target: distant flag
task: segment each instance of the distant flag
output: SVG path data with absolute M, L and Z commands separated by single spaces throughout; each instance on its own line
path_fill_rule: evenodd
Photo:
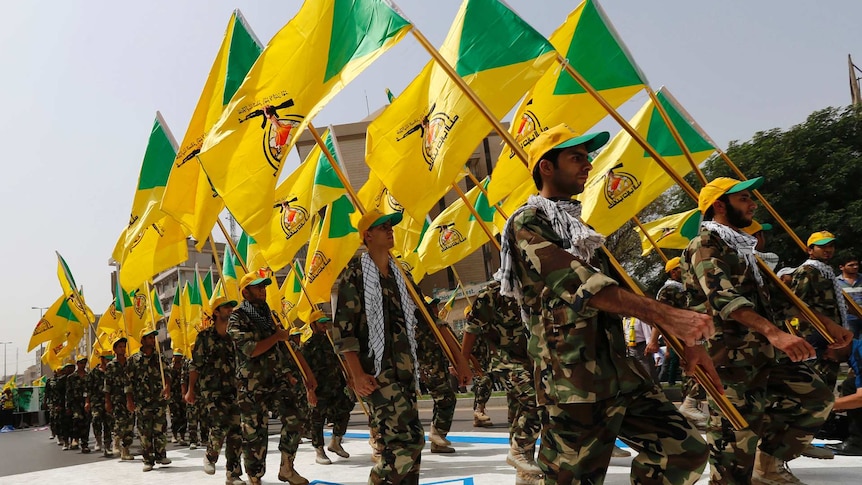
M 328 206 L 324 217 L 320 225 L 316 227 L 309 243 L 305 269 L 305 286 L 311 301 L 316 304 L 330 300 L 331 290 L 339 274 L 353 256 L 361 242 L 358 232 L 351 220 L 351 214 L 357 212 L 346 194 Z
M 236 219 L 255 226 L 266 224 L 270 214 L 259 209 L 273 203 L 276 183 L 283 167 L 283 161 L 308 123 L 338 92 L 384 52 L 403 38 L 412 26 L 385 0 L 317 0 L 305 2 L 292 20 L 273 37 L 250 70 L 220 118 L 206 136 L 199 158 L 214 187 Z
M 642 89 L 647 81 L 601 8 L 595 0 L 585 0 L 571 13 L 563 24 L 551 35 L 550 40 L 558 52 L 616 109 Z M 509 131 L 524 149 L 542 132 L 562 122 L 577 132 L 584 133 L 606 116 L 608 112 L 561 67 L 546 72 L 525 97 L 515 113 Z M 522 161 L 506 145 L 497 161 L 488 190 L 490 203 L 496 203 L 531 177 Z
M 206 134 L 219 119 L 228 103 L 262 50 L 262 46 L 239 10 L 235 10 L 231 16 L 219 50 L 214 61 L 184 137 L 175 158 L 161 203 L 161 209 L 184 225 L 197 242 L 196 247 L 201 250 L 225 204 L 212 187 L 197 158 Z
M 696 208 L 691 210 L 671 215 L 643 224 L 643 227 L 655 243 L 662 249 L 685 249 L 688 245 L 689 239 L 680 234 L 680 230 L 685 222 L 692 216 L 698 212 Z M 652 244 L 639 227 L 634 228 L 638 233 L 641 239 L 642 249 L 642 256 L 648 255 L 654 248 Z
M 175 290 L 175 294 L 172 303 L 170 314 L 166 325 L 168 334 L 171 339 L 172 350 L 177 351 L 185 355 L 188 344 L 186 340 L 186 325 L 184 312 L 184 308 L 182 304 L 182 287 L 178 284 Z
M 120 284 L 128 291 L 134 290 L 158 273 L 188 259 L 188 254 L 185 229 L 174 219 L 160 209 L 161 200 L 176 153 L 176 142 L 159 113 L 158 112 L 150 135 L 137 184 L 128 226 L 123 230 L 112 254 L 113 259 L 120 263 Z
M 97 332 L 104 332 L 110 334 L 110 333 L 120 329 L 125 329 L 122 315 L 118 309 L 116 303 L 116 298 L 109 304 L 107 309 L 101 315 L 97 324 L 96 329 Z
M 462 289 L 460 282 L 452 292 L 450 296 L 444 304 L 440 309 L 437 316 L 441 319 L 445 320 L 448 315 L 451 311 L 454 305 L 458 292 L 463 290 Z
M 366 163 L 411 215 L 418 220 L 426 216 L 429 210 L 449 189 L 475 148 L 493 127 L 480 111 L 435 62 L 429 62 L 409 86 L 368 126 L 366 140 Z M 494 0 L 465 0 L 439 52 L 498 119 L 504 116 L 550 66 L 555 57 L 553 47 L 544 37 L 501 2 Z
M 265 259 L 256 240 L 244 231 L 243 231 L 237 244 L 238 255 L 245 264 L 249 272 L 256 271 L 263 268 L 267 273 L 270 269 L 268 262 Z M 246 274 L 244 271 L 243 276 Z
M 598 233 L 610 235 L 674 184 L 673 180 L 644 150 L 627 132 L 620 131 L 592 163 L 593 167 L 583 193 L 578 198 L 583 203 L 582 216 Z M 691 171 L 691 167 L 683 151 L 676 142 L 652 101 L 648 101 L 629 122 L 662 157 L 678 175 L 683 176 Z M 659 90 L 657 97 L 664 107 L 697 164 L 703 163 L 716 149 L 707 140 Z
M 386 88 L 385 90 L 388 102 L 389 103 L 391 104 L 394 101 L 395 97 L 389 88 Z
M 72 308 L 67 297 L 62 294 L 48 309 L 42 316 L 33 331 L 27 350 L 29 352 L 41 344 L 58 339 L 65 339 L 67 326 L 72 322 L 81 325 L 80 317 Z
M 39 378 L 32 381 L 31 385 L 34 387 L 44 387 L 46 383 L 47 378 L 48 377 L 43 375 Z
M 302 291 L 301 282 L 304 278 L 303 269 L 298 260 L 293 263 L 292 271 L 287 276 L 281 287 L 281 313 L 284 317 L 283 321 L 289 324 L 298 318 L 298 313 L 300 300 L 304 298 Z
M 88 324 L 95 321 L 95 317 L 92 311 L 86 304 L 78 286 L 76 284 L 72 273 L 63 257 L 57 251 L 56 253 L 58 260 L 58 279 L 64 294 L 69 301 L 72 311 L 76 313 L 80 322 Z
M 222 278 L 219 283 L 222 284 L 224 293 L 230 300 L 240 301 L 240 297 L 238 287 L 238 279 L 236 268 L 238 266 L 235 262 L 235 258 L 233 252 L 229 246 L 225 246 L 224 257 L 222 267 Z

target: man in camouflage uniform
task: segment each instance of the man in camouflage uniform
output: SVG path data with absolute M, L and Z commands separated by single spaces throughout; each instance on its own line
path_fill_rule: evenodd
M 310 318 L 311 334 L 302 346 L 301 352 L 311 368 L 317 369 L 316 376 L 319 384 L 315 391 L 318 401 L 315 407 L 310 408 L 310 419 L 312 444 L 316 451 L 316 464 L 332 464 L 323 449 L 324 444 L 323 429 L 326 421 L 332 424 L 332 436 L 327 449 L 344 459 L 350 456 L 342 447 L 343 436 L 346 432 L 354 402 L 347 387 L 342 364 L 334 351 L 327 332 L 332 320 L 319 311 L 315 311 Z
M 238 387 L 238 402 L 242 417 L 243 454 L 246 472 L 252 485 L 259 484 L 266 469 L 268 411 L 277 411 L 282 427 L 279 448 L 281 458 L 278 479 L 295 485 L 305 485 L 309 482 L 295 470 L 293 465 L 300 438 L 301 424 L 296 407 L 297 396 L 292 392 L 291 384 L 296 378 L 289 373 L 287 363 L 292 358 L 285 344 L 290 338 L 290 331 L 276 324 L 266 301 L 266 287 L 272 283 L 271 279 L 256 271 L 243 276 L 239 286 L 245 301 L 230 314 L 228 331 L 235 344 Z M 309 389 L 309 401 L 314 405 L 313 392 L 317 382 L 307 382 Z
M 127 340 L 124 336 L 118 335 L 113 338 L 112 347 L 116 358 L 107 364 L 105 371 L 105 386 L 103 390 L 105 398 L 105 404 L 106 412 L 112 416 L 114 424 L 113 430 L 114 442 L 113 450 L 120 453 L 120 459 L 126 461 L 133 460 L 130 449 L 133 440 L 134 420 L 134 413 L 127 409 L 126 393 L 127 371 L 128 363 L 126 354 Z
M 475 370 L 472 385 L 472 389 L 474 396 L 473 411 L 474 409 L 473 424 L 474 427 L 489 427 L 494 426 L 490 418 L 485 412 L 486 405 L 491 396 L 493 387 L 492 370 L 499 362 L 496 349 L 492 349 L 484 339 L 477 340 L 472 347 L 471 355 L 478 364 L 480 368 Z M 464 308 L 464 317 L 469 320 L 472 308 L 469 305 Z M 462 351 L 463 349 L 463 337 L 462 339 Z
M 716 366 L 727 397 L 749 424 L 748 428 L 737 430 L 722 416 L 711 398 L 707 438 L 710 445 L 711 480 L 715 483 L 798 483 L 798 479 L 787 469 L 786 462 L 798 456 L 827 417 L 835 397 L 819 377 L 802 361 L 814 356 L 814 349 L 803 339 L 783 331 L 783 304 L 772 294 L 754 258 L 756 239 L 740 230 L 751 223 L 756 204 L 750 192 L 763 184 L 761 177 L 742 182 L 728 178 L 716 178 L 700 191 L 698 207 L 705 220 L 682 255 L 681 266 L 691 309 L 712 316 L 716 331 L 716 336 L 708 341 L 706 347 Z M 850 333 L 830 321 L 830 331 L 842 345 L 850 341 Z M 780 419 L 787 428 L 778 433 L 764 426 L 765 414 L 772 420 Z
M 291 387 L 291 390 L 294 396 L 300 396 L 295 402 L 297 416 L 300 422 L 300 434 L 302 438 L 312 440 L 311 414 L 313 406 L 310 406 L 308 401 L 300 398 L 306 391 L 305 380 L 296 378 Z M 290 330 L 290 338 L 287 343 L 299 358 L 301 355 L 301 341 L 302 329 L 295 325 L 291 325 Z M 294 376 L 301 375 L 301 371 L 293 359 L 289 359 L 286 366 L 289 373 Z M 277 324 L 282 324 L 282 321 L 275 311 L 273 311 L 273 317 Z
M 186 415 L 186 424 L 188 435 L 188 445 L 190 450 L 195 450 L 201 442 L 207 443 L 209 440 L 209 424 L 202 405 L 198 403 L 185 405 Z M 190 359 L 183 359 L 181 377 L 181 394 L 184 395 L 189 391 L 189 383 Z M 194 389 L 195 394 L 201 391 L 198 389 Z
M 668 260 L 665 266 L 665 272 L 669 276 L 657 293 L 656 298 L 659 302 L 678 308 L 686 309 L 689 305 L 689 300 L 682 282 L 682 271 L 680 267 L 680 257 L 675 257 Z M 700 408 L 700 403 L 707 398 L 703 387 L 697 381 L 686 374 L 683 378 L 683 391 L 684 399 L 680 409 L 681 414 L 688 419 L 699 428 L 705 428 L 708 417 Z M 668 353 L 673 353 L 672 349 L 668 348 Z
M 56 383 L 62 368 L 52 369 L 54 371 L 54 375 L 46 380 L 44 404 L 48 412 L 50 424 L 49 425 L 51 433 L 50 439 L 56 439 L 58 445 L 62 446 L 62 441 L 59 436 L 58 432 L 59 426 L 59 416 L 56 411 L 56 406 L 55 404 L 57 400 L 56 391 Z
M 501 268 L 495 278 L 501 282 L 501 294 L 517 299 L 523 309 L 530 335 L 527 347 L 535 365 L 538 404 L 545 406 L 547 415 L 543 422 L 539 462 L 547 484 L 603 482 L 618 434 L 638 453 L 631 466 L 631 483 L 695 483 L 705 466 L 708 450 L 702 438 L 635 361 L 626 357 L 626 341 L 618 315 L 632 316 L 657 325 L 685 340 L 687 366 L 700 365 L 717 381 L 714 369 L 702 346 L 695 345 L 696 340 L 712 335 L 713 328 L 710 317 L 670 307 L 622 289 L 611 276 L 609 261 L 601 251 L 604 238 L 580 221 L 580 203 L 571 197 L 583 191 L 591 165 L 588 153 L 602 146 L 609 138 L 608 132 L 579 136 L 563 124 L 541 133 L 529 146 L 529 167 L 540 194 L 531 198 L 510 217 L 503 232 Z
M 188 389 L 184 397 L 186 402 L 192 405 L 199 404 L 203 406 L 204 412 L 211 424 L 204 461 L 204 471 L 208 474 L 215 474 L 215 467 L 222 445 L 225 444 L 226 474 L 226 485 L 240 485 L 246 483 L 240 479 L 242 472 L 240 460 L 242 451 L 241 413 L 237 401 L 236 370 L 235 351 L 233 341 L 227 330 L 230 315 L 238 303 L 223 296 L 214 296 L 210 303 L 213 314 L 213 325 L 199 332 L 195 341 L 192 358 L 189 365 L 189 374 Z
M 494 369 L 498 378 L 506 386 L 508 407 L 516 412 L 509 422 L 510 447 L 506 462 L 523 474 L 538 475 L 542 473 L 534 459 L 535 445 L 541 430 L 544 408 L 537 405 L 535 384 L 533 377 L 533 363 L 527 350 L 528 331 L 521 318 L 521 309 L 513 298 L 505 297 L 500 294 L 500 282 L 493 281 L 479 292 L 467 318 L 462 353 L 466 356 L 470 353 L 475 341 L 480 337 L 499 352 L 499 365 Z
M 394 245 L 392 225 L 402 221 L 401 213 L 385 214 L 373 209 L 362 216 L 357 228 L 367 249 L 366 253 L 352 259 L 339 277 L 336 309 L 332 332 L 335 349 L 344 356 L 352 380 L 351 387 L 369 405 L 371 427 L 376 438 L 376 447 L 381 456 L 370 472 L 369 484 L 396 483 L 417 484 L 424 441 L 424 431 L 420 421 L 416 399 L 418 363 L 416 325 L 418 308 L 408 292 L 407 285 L 389 252 Z M 463 376 L 469 376 L 469 370 L 459 369 Z
M 107 364 L 114 356 L 103 351 L 99 355 L 100 363 L 88 373 L 86 407 L 87 411 L 91 413 L 93 430 L 95 441 L 95 451 L 103 451 L 103 456 L 108 457 L 112 456 L 112 439 L 113 417 L 105 410 L 104 390 Z
M 431 395 L 433 402 L 432 418 L 429 439 L 431 443 L 430 452 L 435 453 L 454 453 L 455 450 L 446 436 L 450 430 L 454 415 L 457 399 L 449 379 L 449 362 L 431 328 L 424 320 L 421 314 L 417 313 L 416 337 L 417 341 L 417 355 L 419 362 L 419 376 Z M 436 323 L 441 332 L 451 333 L 448 327 L 448 323 L 437 318 L 439 299 L 425 296 L 426 308 Z
M 174 351 L 172 358 L 170 369 L 171 385 L 171 395 L 169 405 L 169 409 L 171 421 L 172 443 L 177 443 L 181 446 L 189 446 L 185 438 L 188 424 L 186 413 L 186 403 L 183 399 L 183 390 L 184 358 L 182 352 L 178 351 Z
M 89 411 L 86 407 L 87 394 L 87 372 L 86 367 L 88 358 L 84 355 L 77 357 L 75 371 L 67 377 L 66 388 L 66 411 L 71 417 L 71 422 L 70 435 L 80 446 L 81 452 L 85 454 L 90 453 L 90 449 L 88 444 L 88 440 L 90 429 L 90 415 Z
M 144 465 L 142 471 L 147 472 L 152 470 L 155 464 L 168 465 L 173 461 L 166 457 L 166 436 L 167 422 L 166 415 L 168 400 L 170 396 L 170 375 L 167 368 L 156 348 L 157 330 L 144 328 L 140 334 L 141 349 L 129 359 L 127 372 L 126 395 L 126 406 L 129 411 L 136 414 Z
M 55 390 L 55 398 L 53 401 L 58 418 L 58 435 L 59 441 L 64 451 L 72 449 L 71 411 L 68 405 L 66 391 L 69 378 L 75 367 L 73 363 L 68 362 L 64 364 L 61 372 L 57 379 Z

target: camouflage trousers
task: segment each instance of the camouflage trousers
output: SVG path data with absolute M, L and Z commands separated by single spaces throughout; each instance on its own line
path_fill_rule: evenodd
M 133 444 L 135 415 L 127 410 L 125 399 L 112 399 L 113 431 L 113 436 L 119 438 L 122 446 L 127 447 Z
M 835 389 L 840 371 L 840 363 L 834 361 L 821 358 L 814 359 L 816 360 L 806 362 L 818 375 L 824 382 L 826 384 L 827 388 L 834 391 Z
M 296 399 L 288 382 L 282 382 L 272 388 L 256 389 L 250 392 L 243 388 L 238 389 L 237 402 L 240 410 L 243 452 L 243 458 L 246 472 L 249 477 L 261 477 L 265 474 L 268 437 L 267 429 L 268 425 L 268 411 L 277 412 L 282 426 L 278 450 L 295 455 L 301 436 L 301 423 L 296 406 Z
M 377 377 L 379 388 L 370 395 L 362 398 L 370 408 L 370 429 L 377 429 L 376 446 L 381 452 L 381 458 L 371 470 L 368 483 L 372 485 L 385 484 L 395 484 L 414 485 L 418 484 L 421 458 L 421 452 L 425 445 L 424 430 L 420 421 L 416 397 L 416 383 L 412 381 L 406 383 L 398 381 L 392 369 L 384 369 Z
M 489 374 L 487 373 L 480 376 L 474 376 L 472 383 L 472 390 L 474 394 L 473 410 L 477 409 L 479 406 L 483 406 L 487 403 L 491 396 L 492 390 L 492 380 Z
M 173 435 L 181 436 L 185 436 L 188 427 L 187 410 L 187 405 L 182 399 L 182 397 L 172 396 L 169 403 L 170 421 L 171 431 Z
M 343 392 L 338 392 L 333 395 L 319 395 L 317 406 L 310 408 L 310 414 L 309 418 L 311 429 L 312 446 L 317 447 L 324 446 L 323 430 L 324 426 L 327 421 L 333 424 L 333 428 L 332 432 L 334 436 L 343 436 L 346 432 L 350 417 L 350 413 L 354 406 L 353 400 Z
M 66 413 L 64 407 L 56 406 L 52 412 L 52 420 L 55 424 L 55 436 L 62 438 L 66 438 L 70 437 L 70 418 Z
M 89 413 L 85 412 L 84 408 L 80 407 L 73 410 L 71 415 L 70 438 L 78 440 L 82 448 L 87 447 L 90 431 L 91 418 Z
M 293 395 L 298 397 L 295 402 L 295 405 L 298 417 L 300 421 L 300 435 L 303 437 L 310 438 L 312 431 L 312 427 L 310 418 L 312 409 L 306 398 L 306 388 L 303 379 L 298 379 L 296 384 L 292 388 Z M 299 374 L 297 370 L 297 375 Z
M 563 404 L 548 404 L 546 418 L 543 424 L 539 463 L 545 475 L 545 484 L 600 484 L 604 481 L 617 435 L 638 452 L 633 460 L 630 475 L 632 484 L 690 484 L 698 480 L 706 464 L 708 449 L 699 434 L 657 387 L 648 387 L 638 392 L 628 393 L 595 403 Z
M 533 448 L 541 432 L 544 407 L 537 405 L 535 385 L 532 371 L 519 364 L 511 364 L 512 368 L 508 370 L 505 376 L 502 380 L 506 388 L 509 413 L 509 430 L 510 438 L 520 447 Z
M 186 424 L 189 442 L 196 444 L 208 441 L 209 433 L 208 417 L 204 415 L 201 402 L 199 401 L 192 405 L 185 406 L 186 412 Z
M 92 426 L 94 437 L 101 437 L 102 439 L 103 446 L 109 446 L 112 440 L 113 418 L 103 407 L 99 408 L 92 408 Z
M 51 433 L 55 436 L 62 437 L 61 430 L 61 409 L 55 406 L 51 406 L 49 410 L 50 425 Z
M 431 423 L 438 431 L 444 435 L 450 431 L 454 415 L 457 402 L 457 398 L 449 380 L 447 371 L 427 374 L 426 384 L 434 403 Z
M 233 477 L 238 477 L 242 475 L 241 461 L 242 445 L 242 434 L 240 409 L 233 394 L 205 401 L 204 409 L 210 423 L 209 434 L 209 439 L 207 444 L 206 455 L 210 462 L 216 463 L 223 443 L 225 447 L 226 470 L 230 470 Z
M 812 369 L 804 363 L 793 363 L 785 359 L 779 363 L 759 368 L 739 366 L 719 366 L 717 370 L 722 380 L 726 396 L 748 423 L 749 427 L 738 431 L 733 429 L 729 421 L 723 418 L 713 400 L 709 398 L 710 412 L 707 435 L 710 451 L 711 483 L 730 484 L 745 484 L 751 482 L 756 448 L 785 462 L 798 457 L 828 416 L 834 402 L 834 395 Z
M 158 460 L 166 456 L 166 445 L 167 415 L 166 408 L 161 401 L 153 406 L 139 406 L 136 410 L 137 424 L 140 435 L 140 440 L 143 458 L 144 463 L 153 464 Z

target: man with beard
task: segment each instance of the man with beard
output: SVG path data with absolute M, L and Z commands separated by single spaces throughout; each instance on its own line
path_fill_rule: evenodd
M 134 413 L 128 410 L 126 406 L 127 356 L 126 358 L 127 338 L 120 333 L 113 337 L 112 346 L 115 355 L 115 359 L 108 363 L 105 370 L 105 378 L 104 395 L 106 412 L 112 415 L 114 425 L 113 429 L 114 443 L 113 450 L 120 453 L 120 459 L 124 461 L 134 460 L 129 450 L 133 440 L 134 418 Z
M 308 481 L 294 469 L 294 461 L 301 435 L 301 423 L 296 406 L 296 397 L 290 388 L 296 378 L 289 373 L 287 364 L 291 356 L 286 346 L 290 336 L 290 331 L 276 324 L 266 300 L 267 286 L 273 282 L 261 269 L 247 274 L 241 279 L 239 287 L 245 301 L 230 314 L 228 331 L 235 344 L 238 388 L 238 401 L 242 418 L 242 438 L 245 469 L 251 485 L 259 485 L 266 469 L 268 411 L 277 412 L 282 425 L 279 447 L 281 458 L 278 479 L 295 485 L 307 485 Z M 313 391 L 308 393 L 310 404 L 316 404 Z M 317 383 L 306 383 L 313 390 Z
M 170 396 L 170 375 L 156 349 L 157 330 L 144 328 L 140 333 L 141 349 L 129 359 L 127 374 L 128 378 L 126 389 L 126 406 L 129 412 L 136 414 L 144 465 L 143 472 L 151 471 L 156 463 L 167 465 L 172 462 L 166 455 L 166 434 L 167 424 L 166 413 L 167 403 Z
M 240 479 L 242 472 L 240 460 L 242 451 L 241 414 L 237 403 L 236 368 L 234 343 L 227 330 L 230 315 L 238 303 L 223 296 L 214 296 L 210 303 L 213 315 L 213 325 L 199 332 L 196 338 L 192 358 L 189 365 L 188 389 L 183 399 L 192 406 L 197 402 L 197 389 L 201 390 L 198 404 L 203 406 L 205 415 L 211 423 L 204 461 L 204 471 L 208 474 L 215 474 L 215 467 L 222 445 L 225 444 L 226 472 L 226 485 L 240 485 L 246 483 Z
M 751 193 L 763 183 L 762 177 L 744 181 L 721 177 L 711 181 L 699 193 L 698 207 L 705 220 L 683 253 L 681 267 L 691 309 L 712 316 L 716 335 L 706 342 L 706 348 L 715 363 L 727 397 L 749 424 L 748 428 L 736 431 L 710 398 L 710 414 L 707 438 L 711 448 L 710 459 L 711 481 L 718 483 L 799 483 L 786 466 L 786 462 L 799 456 L 828 415 L 834 400 L 832 393 L 814 371 L 802 362 L 815 355 L 814 349 L 802 338 L 783 331 L 783 311 L 759 269 L 755 257 L 756 238 L 745 233 L 743 229 L 751 224 L 756 206 Z M 831 333 L 840 347 L 849 344 L 850 333 L 826 318 Z M 787 426 L 779 433 L 763 422 L 779 419 Z

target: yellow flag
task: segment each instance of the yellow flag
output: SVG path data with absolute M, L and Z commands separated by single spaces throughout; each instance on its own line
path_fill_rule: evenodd
M 48 309 L 43 315 L 35 327 L 28 345 L 27 352 L 31 351 L 40 344 L 59 339 L 65 341 L 67 327 L 72 323 L 82 326 L 78 314 L 74 312 L 67 296 L 61 295 Z
M 96 328 L 97 332 L 109 334 L 117 330 L 125 328 L 122 314 L 117 310 L 116 299 L 109 304 L 108 308 L 104 311 L 100 317 Z
M 176 153 L 176 142 L 158 112 L 146 149 L 133 202 L 129 224 L 122 232 L 112 255 L 115 260 L 121 263 L 120 282 L 123 288 L 129 291 L 136 289 L 154 275 L 187 259 L 188 254 L 185 230 L 178 222 L 160 209 L 160 204 Z
M 305 2 L 293 19 L 272 38 L 225 109 L 222 116 L 205 138 L 199 158 L 213 185 L 237 220 L 256 227 L 268 224 L 275 195 L 275 186 L 283 166 L 284 159 L 307 124 L 333 96 L 390 47 L 402 39 L 411 25 L 384 0 L 317 0 Z
M 87 324 L 95 322 L 95 317 L 92 311 L 86 304 L 73 277 L 70 269 L 62 256 L 56 251 L 58 259 L 58 278 L 64 294 L 69 301 L 71 310 L 75 313 L 79 321 Z
M 221 116 L 224 108 L 261 52 L 262 47 L 239 10 L 235 10 L 230 19 L 220 48 L 211 69 L 174 162 L 161 203 L 161 209 L 181 223 L 197 241 L 196 247 L 200 251 L 209 236 L 220 212 L 224 209 L 224 203 L 212 186 L 196 157 L 200 152 L 205 135 Z
M 699 211 L 693 209 L 680 213 L 670 215 L 642 225 L 652 239 L 660 248 L 667 249 L 686 249 L 690 240 L 680 234 L 680 229 L 686 220 Z M 639 227 L 634 228 L 640 236 L 643 250 L 642 256 L 646 256 L 654 249 L 652 244 Z
M 429 62 L 413 82 L 368 126 L 366 140 L 366 163 L 410 214 L 417 219 L 424 218 L 432 206 L 447 192 L 478 144 L 493 127 L 463 92 L 435 62 Z M 497 119 L 503 117 L 550 66 L 555 56 L 553 48 L 548 41 L 501 2 L 494 0 L 465 0 L 439 52 Z
M 599 5 L 591 0 L 586 0 L 577 7 L 549 39 L 557 51 L 566 57 L 569 64 L 577 71 L 616 109 L 643 88 L 646 80 Z M 584 133 L 607 115 L 607 111 L 562 68 L 558 67 L 545 73 L 523 100 L 515 114 L 509 130 L 517 142 L 525 149 L 542 132 L 561 123 L 565 123 L 576 132 Z M 496 164 L 488 190 L 490 203 L 496 203 L 531 177 L 521 160 L 506 146 Z
M 485 224 L 492 232 L 497 233 L 494 221 L 495 209 L 488 205 L 487 199 L 478 186 L 467 192 L 466 198 L 480 216 L 481 223 L 473 215 L 463 200 L 459 198 L 443 211 L 432 221 L 419 246 L 419 255 L 425 269 L 429 273 L 433 273 L 452 265 L 461 260 L 486 243 L 491 241 L 480 225 Z M 487 184 L 487 178 L 482 184 Z
M 186 326 L 184 310 L 182 303 L 182 290 L 179 284 L 177 285 L 172 303 L 170 314 L 166 325 L 168 333 L 171 339 L 172 350 L 185 354 L 188 344 L 186 340 L 186 334 L 185 330 Z
M 532 178 L 529 178 L 508 195 L 504 199 L 501 204 L 501 210 L 505 213 L 506 217 L 510 217 L 514 211 L 523 205 L 531 195 L 536 195 L 538 191 Z M 498 212 L 495 217 L 494 222 L 499 232 L 503 231 L 506 220 Z M 487 186 L 490 187 L 492 182 Z
M 316 144 L 304 161 L 276 190 L 274 203 L 270 209 L 271 215 L 265 226 L 259 227 L 250 225 L 252 221 L 238 221 L 245 231 L 256 241 L 262 255 L 272 271 L 277 271 L 290 263 L 300 248 L 308 242 L 311 234 L 311 219 L 313 215 L 339 197 L 344 193 L 344 189 L 328 159 Z M 329 151 L 337 161 L 335 140 L 328 129 L 322 137 Z
M 283 283 L 280 291 L 281 295 L 281 308 L 280 312 L 284 317 L 283 321 L 288 323 L 292 322 L 298 318 L 298 314 L 300 301 L 304 298 L 301 287 L 300 280 L 304 279 L 303 269 L 299 261 L 295 261 L 290 272 Z
M 578 198 L 583 204 L 582 218 L 601 234 L 610 235 L 674 184 L 673 179 L 625 132 L 620 132 L 596 158 L 584 191 Z M 648 101 L 629 122 L 662 157 L 677 174 L 683 176 L 691 171 L 691 166 L 652 102 Z M 700 164 L 713 153 L 714 148 L 673 103 L 659 90 L 657 97 L 668 113 L 671 120 L 678 130 L 683 141 L 690 150 L 695 163 Z
M 351 214 L 358 212 L 345 194 L 328 206 L 322 222 L 316 227 L 309 243 L 308 255 L 305 270 L 305 283 L 307 292 L 314 304 L 330 301 L 331 290 L 339 274 L 354 255 L 360 244 L 361 240 L 357 230 L 351 220 Z

